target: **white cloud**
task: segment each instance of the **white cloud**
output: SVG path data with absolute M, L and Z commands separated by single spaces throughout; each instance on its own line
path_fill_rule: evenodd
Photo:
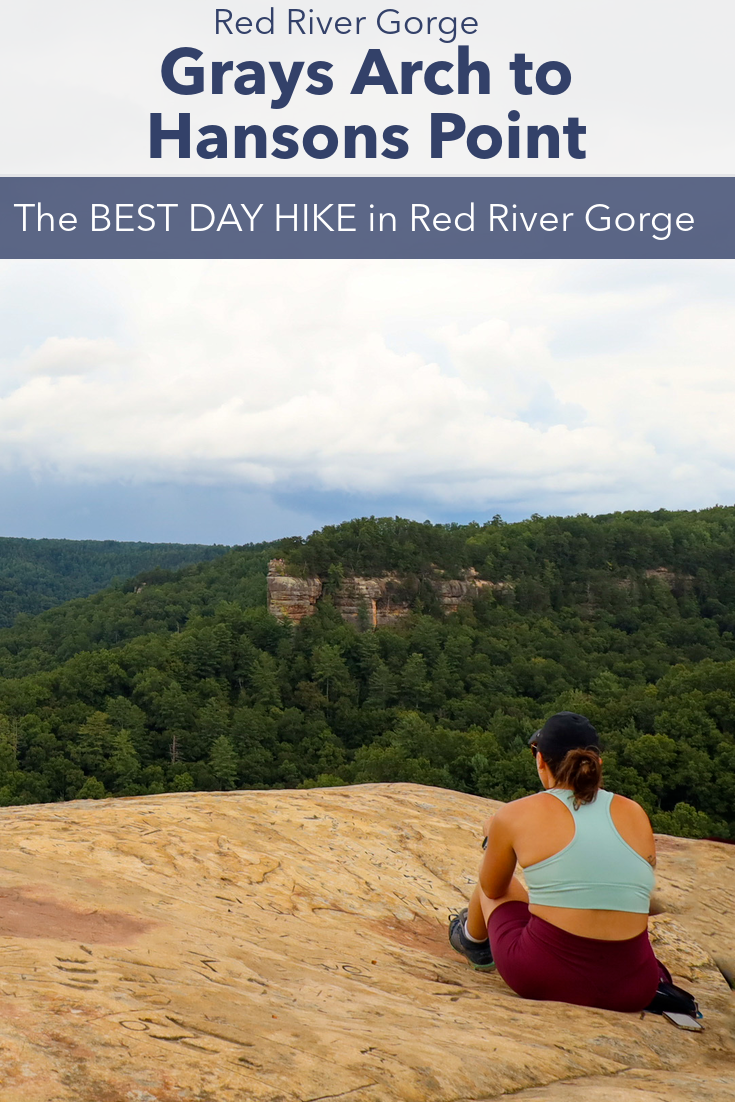
M 187 262 L 79 264 L 69 273 L 108 282 L 125 329 L 125 346 L 109 338 L 39 332 L 37 345 L 7 366 L 0 404 L 0 464 L 75 481 L 125 480 L 234 485 L 273 492 L 312 491 L 412 498 L 449 510 L 481 510 L 500 501 L 545 512 L 664 504 L 688 506 L 735 498 L 735 380 L 731 367 L 735 323 L 723 282 L 732 281 L 735 269 L 729 262 L 668 265 L 558 262 Z
M 64 338 L 53 336 L 46 339 L 39 347 L 27 351 L 20 364 L 28 374 L 55 376 L 80 375 L 118 361 L 124 358 L 125 352 L 110 339 Z

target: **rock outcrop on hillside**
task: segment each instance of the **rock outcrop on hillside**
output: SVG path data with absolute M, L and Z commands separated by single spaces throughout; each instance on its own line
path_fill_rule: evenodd
M 315 576 L 301 577 L 289 574 L 285 562 L 280 559 L 271 559 L 268 565 L 267 586 L 267 603 L 268 611 L 279 619 L 289 619 L 296 623 L 300 622 L 304 617 L 314 614 L 317 601 L 322 594 L 322 580 Z
M 362 615 L 366 627 L 373 628 L 383 627 L 410 614 L 410 604 L 405 592 L 405 580 L 395 573 L 388 573 L 379 577 L 346 576 L 332 599 L 335 606 L 346 621 L 358 625 Z M 267 580 L 268 610 L 279 619 L 289 619 L 296 623 L 315 612 L 317 604 L 323 593 L 323 581 L 317 576 L 301 577 L 290 573 L 283 559 L 272 559 L 269 563 Z M 430 585 L 439 604 L 445 612 L 454 612 L 462 604 L 468 603 L 484 588 L 504 588 L 509 583 L 493 583 L 479 578 L 476 571 L 470 570 L 460 579 L 433 578 Z
M 658 1016 L 629 1015 L 520 1000 L 497 975 L 474 974 L 446 943 L 447 912 L 467 899 L 479 860 L 479 825 L 493 805 L 479 797 L 400 783 L 308 791 L 184 794 L 11 808 L 0 811 L 2 859 L 0 930 L 0 1096 L 4 1102 L 402 1102 L 479 1102 L 510 1092 L 525 1102 L 690 1102 L 735 1100 L 734 997 L 713 960 L 735 958 L 735 847 L 660 837 L 658 879 L 665 912 L 651 922 L 657 952 L 701 1002 L 706 1030 L 701 1034 L 680 1033 Z

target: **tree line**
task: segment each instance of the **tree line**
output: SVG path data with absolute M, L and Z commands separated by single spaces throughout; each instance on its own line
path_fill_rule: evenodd
M 11 626 L 19 614 L 33 615 L 76 597 L 86 596 L 109 585 L 116 579 L 120 582 L 140 572 L 156 568 L 177 569 L 187 564 L 216 558 L 228 549 L 222 546 L 85 540 L 35 539 L 0 537 L 0 627 Z
M 620 513 L 608 517 L 534 518 L 517 524 L 427 525 L 395 518 L 365 518 L 271 545 L 235 549 L 179 571 L 150 572 L 107 591 L 64 605 L 0 631 L 0 804 L 228 788 L 304 787 L 373 781 L 408 781 L 438 785 L 508 801 L 539 789 L 527 739 L 551 712 L 567 709 L 587 714 L 603 736 L 605 785 L 645 805 L 657 830 L 692 837 L 735 837 L 735 510 L 726 508 L 690 513 Z M 331 597 L 347 573 L 376 574 L 388 571 L 404 575 L 412 606 L 407 618 L 375 632 L 343 623 Z M 292 568 L 331 579 L 317 612 L 297 626 L 276 621 L 264 608 L 267 558 L 285 556 Z M 473 603 L 446 617 L 432 596 L 432 579 L 471 569 L 506 586 L 485 590 Z

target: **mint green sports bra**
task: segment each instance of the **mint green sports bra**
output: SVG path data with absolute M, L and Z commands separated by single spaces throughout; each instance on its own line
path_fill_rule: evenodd
M 593 802 L 573 808 L 573 791 L 565 789 L 550 789 L 551 793 L 568 807 L 574 818 L 575 834 L 571 842 L 556 854 L 523 870 L 531 904 L 578 909 L 609 910 L 649 914 L 650 894 L 655 882 L 653 868 L 620 835 L 613 822 L 610 810 L 613 794 L 601 789 Z

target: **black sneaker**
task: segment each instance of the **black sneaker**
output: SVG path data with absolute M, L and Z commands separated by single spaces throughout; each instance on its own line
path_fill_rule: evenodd
M 449 932 L 449 940 L 452 947 L 466 958 L 473 969 L 483 971 L 489 971 L 495 969 L 489 939 L 482 942 L 472 942 L 465 936 L 464 927 L 468 912 L 468 908 L 464 908 L 458 913 L 450 913 Z

